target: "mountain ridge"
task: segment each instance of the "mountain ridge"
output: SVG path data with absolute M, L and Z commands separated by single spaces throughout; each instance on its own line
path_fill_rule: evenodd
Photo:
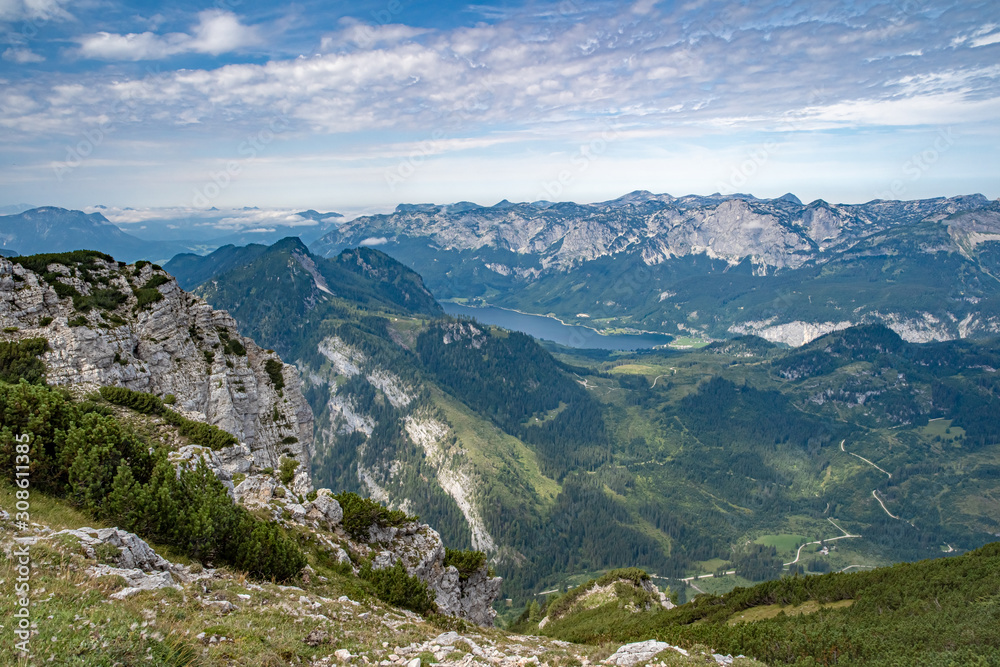
M 804 205 L 795 198 L 759 199 L 746 195 L 672 197 L 639 191 L 601 203 L 509 204 L 491 207 L 401 206 L 392 214 L 355 218 L 309 246 L 314 253 L 325 255 L 378 238 L 380 249 L 419 272 L 437 298 L 475 301 L 540 314 L 554 314 L 565 321 L 604 329 L 645 330 L 712 340 L 750 331 L 787 344 L 801 344 L 843 322 L 857 324 L 881 320 L 915 342 L 987 335 L 1000 331 L 1000 282 L 993 277 L 1000 234 L 999 204 L 979 195 L 908 201 L 873 200 L 864 204 L 832 205 L 820 199 Z M 926 262 L 938 265 L 939 281 L 925 273 Z M 851 291 L 861 288 L 869 293 L 865 300 L 852 299 Z M 879 272 L 899 277 L 871 285 Z

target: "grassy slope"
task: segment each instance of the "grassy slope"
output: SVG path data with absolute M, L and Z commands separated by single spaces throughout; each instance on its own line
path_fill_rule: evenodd
M 904 665 L 995 664 L 1000 658 L 1000 542 L 959 557 L 902 564 L 862 573 L 786 579 L 737 590 L 721 597 L 705 596 L 675 609 L 635 615 L 610 606 L 584 611 L 545 626 L 543 634 L 572 641 L 627 641 L 654 638 L 683 645 L 708 642 L 723 652 L 741 652 L 773 664 Z

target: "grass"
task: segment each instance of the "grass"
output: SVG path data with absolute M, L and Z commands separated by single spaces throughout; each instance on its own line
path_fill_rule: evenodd
M 480 472 L 489 473 L 494 467 L 505 467 L 521 478 L 534 490 L 538 500 L 545 504 L 553 503 L 561 488 L 558 483 L 542 473 L 536 453 L 518 439 L 505 433 L 493 424 L 477 416 L 461 403 L 435 388 L 432 392 L 434 402 L 444 413 L 460 441 L 470 454 L 470 459 Z
M 772 535 L 762 535 L 753 541 L 758 544 L 775 547 L 780 554 L 787 553 L 794 554 L 798 547 L 802 544 L 813 540 L 805 536 L 793 534 L 774 534 Z
M 829 603 L 821 603 L 814 600 L 807 601 L 799 605 L 789 606 L 776 604 L 754 607 L 735 613 L 727 622 L 728 626 L 743 622 L 753 622 L 776 617 L 782 613 L 789 616 L 814 613 L 821 610 L 843 608 L 848 607 L 854 603 L 853 598 Z
M 965 435 L 965 430 L 958 426 L 952 426 L 952 420 L 942 419 L 929 420 L 928 425 L 916 430 L 927 439 L 933 439 L 938 436 L 943 440 L 955 440 Z

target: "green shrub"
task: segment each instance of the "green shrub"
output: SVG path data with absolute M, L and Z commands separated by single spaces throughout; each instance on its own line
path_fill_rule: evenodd
M 163 403 L 159 398 L 152 394 L 144 392 L 134 391 L 124 387 L 105 386 L 98 389 L 104 399 L 112 403 L 126 407 L 145 414 L 159 415 L 163 414 L 164 408 Z
M 9 327 L 4 327 L 3 332 L 6 333 L 14 333 L 18 331 L 20 327 L 14 326 L 7 326 Z
M 638 568 L 623 568 L 610 571 L 598 578 L 589 581 L 571 590 L 553 602 L 549 607 L 547 614 L 550 618 L 555 619 L 567 612 L 578 599 L 593 588 L 605 586 L 614 582 L 629 581 L 636 587 L 641 586 L 644 581 L 650 580 L 650 576 L 644 571 Z M 627 592 L 616 587 L 616 594 L 620 597 Z
M 164 405 L 172 405 L 176 403 L 176 398 L 174 394 L 166 394 L 162 400 Z
M 150 289 L 143 288 L 133 291 L 137 299 L 137 308 L 140 310 L 146 309 L 150 305 L 163 299 L 163 294 L 156 289 Z
M 486 556 L 482 551 L 460 550 L 446 548 L 446 554 L 444 562 L 445 567 L 452 566 L 456 567 L 459 572 L 460 579 L 467 580 L 470 576 L 481 568 L 486 564 Z
M 246 348 L 238 339 L 231 339 L 226 342 L 224 349 L 225 353 L 240 356 L 246 356 Z
M 401 562 L 397 561 L 393 568 L 375 569 L 367 562 L 360 571 L 360 576 L 372 586 L 374 594 L 380 599 L 395 606 L 402 607 L 421 614 L 426 614 L 436 610 L 436 604 L 427 584 L 416 577 L 409 575 Z
M 80 295 L 73 298 L 75 309 L 81 312 L 86 312 L 94 306 L 102 310 L 114 310 L 127 301 L 127 297 L 125 293 L 113 288 L 102 288 L 93 290 L 90 295 L 84 296 Z
M 86 317 L 82 315 L 80 315 L 72 319 L 68 320 L 67 324 L 69 327 L 73 327 L 84 326 L 88 325 L 88 321 Z
M 369 530 L 372 526 L 387 527 L 398 527 L 408 522 L 417 520 L 416 516 L 408 516 L 402 510 L 391 510 L 373 500 L 348 492 L 343 492 L 333 496 L 342 507 L 344 516 L 342 522 L 345 529 L 355 540 L 364 541 L 369 540 Z
M 143 267 L 147 266 L 151 264 L 151 262 L 144 260 L 139 260 L 135 262 L 134 274 L 139 275 Z
M 195 468 L 176 468 L 168 459 L 165 447 L 152 448 L 120 425 L 116 418 L 93 411 L 85 404 L 75 404 L 66 392 L 23 382 L 17 385 L 0 384 L 0 460 L 11 481 L 14 477 L 15 433 L 31 435 L 32 487 L 41 492 L 63 497 L 95 517 L 150 539 L 178 547 L 195 560 L 227 563 L 257 578 L 287 580 L 297 575 L 307 561 L 295 542 L 275 524 L 258 519 L 231 501 L 224 486 L 201 460 Z M 156 405 L 143 396 L 130 397 L 118 391 L 118 396 L 147 407 Z
M 40 384 L 44 382 L 45 364 L 38 358 L 50 349 L 47 340 L 43 338 L 32 338 L 13 342 L 0 342 L 0 381 L 15 383 L 22 379 L 32 384 Z
M 274 359 L 268 359 L 265 363 L 264 368 L 272 384 L 276 390 L 281 390 L 284 386 L 284 380 L 282 372 L 283 368 L 283 364 L 279 361 Z
M 48 253 L 14 257 L 9 258 L 11 262 L 19 264 L 25 268 L 43 275 L 48 274 L 48 266 L 52 264 L 59 264 L 71 267 L 95 268 L 97 259 L 110 262 L 114 259 L 109 255 L 97 251 L 87 250 L 76 250 L 71 252 L 55 253 Z
M 109 402 L 135 410 L 142 413 L 161 416 L 170 424 L 178 428 L 179 433 L 187 438 L 194 444 L 203 446 L 216 450 L 238 444 L 237 437 L 213 425 L 191 420 L 166 407 L 161 399 L 152 394 L 135 391 L 122 387 L 101 387 L 99 391 L 102 397 Z
M 156 289 L 161 286 L 170 282 L 170 278 L 166 275 L 160 274 L 155 274 L 150 277 L 141 289 Z
M 53 318 L 49 316 L 45 316 L 39 319 L 39 327 L 45 327 L 52 323 Z
M 292 458 L 282 458 L 279 468 L 279 479 L 283 484 L 287 485 L 291 484 L 295 476 L 295 471 L 299 465 L 299 461 Z

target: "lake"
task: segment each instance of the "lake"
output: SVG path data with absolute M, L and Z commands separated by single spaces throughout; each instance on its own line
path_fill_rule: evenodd
M 614 335 L 603 335 L 587 327 L 564 324 L 554 318 L 538 315 L 525 314 L 493 306 L 481 307 L 471 307 L 443 301 L 442 306 L 447 314 L 471 317 L 484 324 L 494 325 L 574 348 L 617 350 L 629 350 L 648 349 L 669 343 L 672 337 L 658 334 Z

